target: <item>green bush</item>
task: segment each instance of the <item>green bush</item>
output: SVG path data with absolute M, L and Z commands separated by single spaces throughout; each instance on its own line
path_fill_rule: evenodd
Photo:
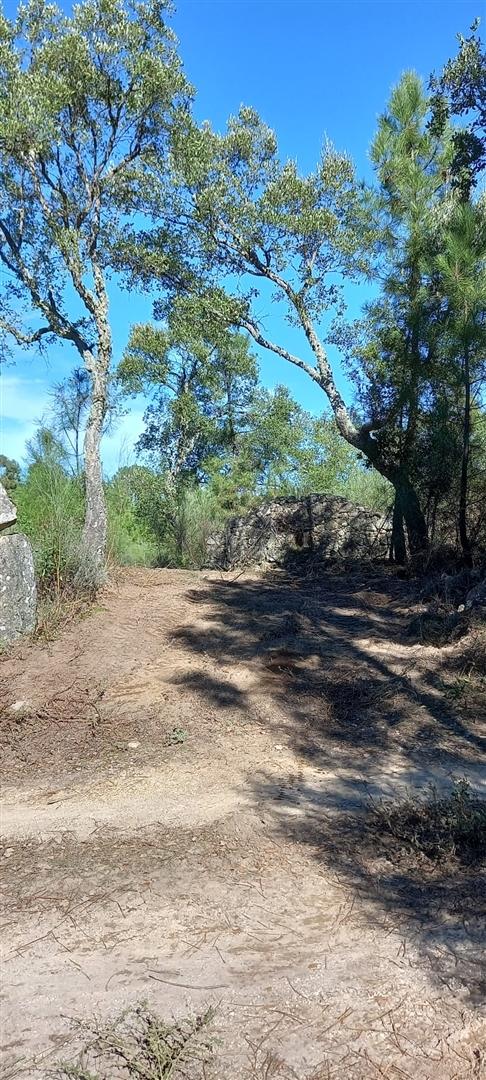
M 225 519 L 225 514 L 211 490 L 200 487 L 185 490 L 174 499 L 171 526 L 166 532 L 165 545 L 160 552 L 165 556 L 166 564 L 186 567 L 201 568 L 206 560 L 208 539 Z
M 459 862 L 467 864 L 482 864 L 486 856 L 486 800 L 472 790 L 466 778 L 455 780 L 449 794 L 440 794 L 436 788 L 430 787 L 426 795 L 411 795 L 399 802 L 383 800 L 377 803 L 370 802 L 371 816 L 368 826 L 370 834 L 379 833 L 375 839 L 395 860 L 420 856 L 443 867 L 450 862 Z
M 81 539 L 84 513 L 84 501 L 82 484 L 79 479 L 68 476 L 58 462 L 46 460 L 31 464 L 26 479 L 15 488 L 15 497 L 18 513 L 18 528 L 28 536 L 32 544 L 40 593 L 59 593 L 76 587 L 76 578 L 83 575 L 83 551 Z
M 144 521 L 137 512 L 136 500 L 128 478 L 121 472 L 106 487 L 108 518 L 108 553 L 110 562 L 119 565 L 140 565 L 153 566 L 158 564 L 159 558 L 157 538 L 149 523 Z
M 110 549 L 115 562 L 176 567 L 201 567 L 205 562 L 208 537 L 225 519 L 227 511 L 217 493 L 209 486 L 175 486 L 170 484 L 166 476 L 145 466 L 131 466 L 120 470 L 107 488 L 110 532 Z
M 356 463 L 347 477 L 337 489 L 335 493 L 345 497 L 351 502 L 378 512 L 384 512 L 392 509 L 393 503 L 393 490 L 391 484 L 374 470 L 366 468 Z

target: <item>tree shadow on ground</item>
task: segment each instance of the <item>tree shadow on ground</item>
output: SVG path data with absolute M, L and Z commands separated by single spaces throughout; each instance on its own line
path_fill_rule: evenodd
M 483 861 L 458 858 L 428 860 L 383 833 L 378 835 L 372 800 L 348 809 L 356 795 L 353 780 L 341 781 L 338 790 L 324 794 L 320 785 L 302 785 L 287 794 L 284 784 L 279 791 L 273 777 L 261 774 L 252 782 L 254 796 L 260 806 L 265 806 L 274 830 L 291 842 L 304 846 L 321 863 L 327 866 L 330 876 L 351 889 L 370 925 L 388 932 L 399 929 L 403 934 L 403 945 L 397 957 L 397 966 L 414 966 L 412 945 L 416 946 L 434 981 L 448 985 L 451 990 L 466 993 L 473 1005 L 486 1002 L 486 960 L 485 947 L 486 905 L 486 875 Z
M 296 757 L 292 775 L 260 774 L 249 779 L 256 800 L 274 829 L 308 850 L 360 896 L 371 922 L 405 924 L 437 979 L 467 989 L 474 1002 L 486 998 L 486 963 L 480 949 L 480 927 L 486 913 L 479 866 L 426 864 L 380 851 L 375 839 L 370 845 L 369 796 L 402 795 L 411 790 L 422 792 L 432 781 L 446 786 L 451 777 L 469 776 L 474 788 L 484 780 L 484 745 L 479 728 L 480 717 L 463 715 L 448 695 L 447 651 L 417 646 L 407 635 L 410 612 L 410 587 L 385 568 L 366 573 L 360 570 L 343 574 L 327 572 L 317 579 L 270 573 L 258 579 L 228 578 L 207 581 L 188 595 L 195 605 L 204 605 L 204 622 L 185 626 L 176 635 L 193 652 L 215 660 L 221 669 L 217 678 L 192 672 L 186 680 L 212 703 L 233 705 L 245 723 L 262 722 L 261 702 L 266 703 L 263 721 L 274 737 L 287 743 Z M 243 665 L 254 674 L 251 691 L 234 690 L 232 668 Z M 299 775 L 299 762 L 313 773 L 311 780 Z
M 294 749 L 304 757 L 323 764 L 338 746 L 343 761 L 343 751 L 348 751 L 351 764 L 365 751 L 368 759 L 381 765 L 389 752 L 398 750 L 405 763 L 422 773 L 428 760 L 459 772 L 478 764 L 478 754 L 484 752 L 484 740 L 474 719 L 465 722 L 448 698 L 446 685 L 448 656 L 437 649 L 422 649 L 407 637 L 409 603 L 406 585 L 391 574 L 384 573 L 370 582 L 361 583 L 358 575 L 343 577 L 330 574 L 316 582 L 276 575 L 256 580 L 212 580 L 207 588 L 192 590 L 189 595 L 195 605 L 204 605 L 204 627 L 186 626 L 175 636 L 194 652 L 215 659 L 231 678 L 231 667 L 238 664 L 251 665 L 258 673 L 263 691 L 284 710 L 287 731 Z M 211 697 L 211 677 L 206 675 L 202 692 Z

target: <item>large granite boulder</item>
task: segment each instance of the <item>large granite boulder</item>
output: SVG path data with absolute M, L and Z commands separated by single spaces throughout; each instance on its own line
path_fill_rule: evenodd
M 28 539 L 21 534 L 0 536 L 0 644 L 10 643 L 22 635 L 33 631 L 35 627 L 36 609 L 36 590 L 34 566 L 32 550 Z
M 486 577 L 467 592 L 465 607 L 466 610 L 474 610 L 486 612 Z
M 10 643 L 23 634 L 31 632 L 35 628 L 36 606 L 36 589 L 34 565 L 31 546 L 27 538 L 21 534 L 0 535 L 0 646 Z M 15 507 L 0 483 L 0 531 L 16 523 L 17 514 Z
M 242 516 L 231 519 L 224 530 L 211 538 L 208 545 L 207 566 L 228 569 L 239 567 L 263 567 L 267 565 L 284 565 L 289 558 L 301 553 L 314 553 L 323 559 L 338 558 L 387 558 L 390 547 L 390 523 L 385 516 L 356 505 L 341 497 L 317 494 L 304 497 L 278 498 L 261 505 Z
M 11 501 L 2 485 L 0 483 L 0 530 L 10 526 L 16 522 L 17 516 L 16 508 Z

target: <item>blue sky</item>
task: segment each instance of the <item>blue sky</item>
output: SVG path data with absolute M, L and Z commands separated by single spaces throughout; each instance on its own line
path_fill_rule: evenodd
M 456 51 L 456 32 L 466 33 L 475 16 L 484 15 L 484 4 L 477 0 L 266 0 L 179 0 L 173 22 L 187 74 L 197 90 L 195 115 L 220 129 L 242 103 L 253 105 L 276 131 L 282 156 L 296 158 L 302 171 L 313 169 L 326 136 L 353 156 L 360 176 L 371 176 L 367 151 L 391 88 L 404 70 L 413 68 L 426 78 Z M 33 354 L 16 353 L 15 365 L 4 367 L 0 379 L 0 451 L 22 461 L 25 445 L 47 405 L 49 386 L 61 378 L 77 363 L 77 354 L 68 347 L 51 348 L 47 361 Z M 103 456 L 107 474 L 133 458 L 133 444 L 142 429 L 143 401 L 137 398 L 115 432 L 105 440 Z M 326 403 L 317 388 L 301 373 L 275 358 L 261 357 L 261 379 L 268 387 L 285 381 L 304 406 L 318 413 Z M 112 288 L 111 307 L 116 359 L 120 359 L 131 324 L 151 316 L 147 299 Z M 281 322 L 275 329 L 284 341 L 291 331 Z M 17 5 L 7 0 L 3 9 L 12 17 Z M 350 298 L 354 312 L 361 296 L 355 290 Z

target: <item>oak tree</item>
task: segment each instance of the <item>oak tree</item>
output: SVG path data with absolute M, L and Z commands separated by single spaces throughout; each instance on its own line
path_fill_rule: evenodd
M 47 345 L 58 339 L 75 347 L 89 377 L 90 397 L 84 442 L 86 501 L 84 540 L 93 578 L 103 578 L 107 527 L 100 450 L 113 352 L 109 307 L 108 275 L 127 213 L 142 212 L 151 165 L 156 156 L 160 177 L 167 165 L 171 135 L 186 110 L 189 90 L 178 57 L 174 37 L 166 22 L 168 7 L 164 0 L 87 0 L 74 7 L 72 17 L 45 0 L 27 0 L 14 20 L 0 17 L 0 261 L 2 268 L 0 331 L 20 345 Z

